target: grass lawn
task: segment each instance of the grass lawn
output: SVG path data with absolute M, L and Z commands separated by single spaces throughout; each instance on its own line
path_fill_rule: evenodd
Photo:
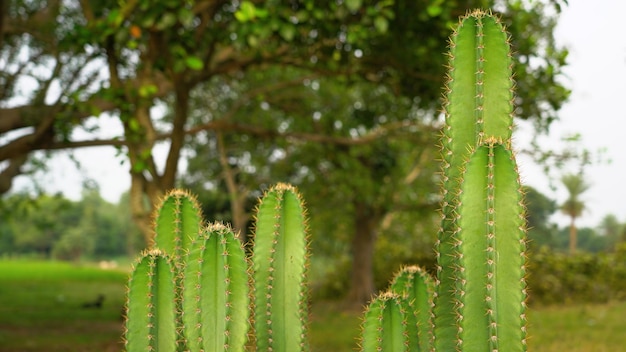
M 90 266 L 79 266 L 57 262 L 7 261 L 0 261 L 0 351 L 104 351 L 122 351 L 121 337 L 123 320 L 122 315 L 127 274 L 121 271 L 103 270 Z M 96 300 L 99 295 L 104 295 L 105 299 L 100 309 L 82 307 L 83 304 Z
M 122 316 L 126 278 L 125 271 L 101 270 L 88 265 L 80 266 L 56 262 L 0 261 L 0 352 L 15 351 L 96 351 L 101 352 L 122 350 L 121 338 L 123 321 Z M 579 352 L 626 351 L 626 301 L 599 305 L 555 306 L 532 309 L 529 313 L 529 352 Z M 310 330 L 311 352 L 331 352 L 356 351 L 361 312 L 344 310 L 338 302 L 314 302 L 312 306 Z M 106 297 L 101 309 L 89 309 L 81 307 L 85 303 L 95 300 L 100 293 Z

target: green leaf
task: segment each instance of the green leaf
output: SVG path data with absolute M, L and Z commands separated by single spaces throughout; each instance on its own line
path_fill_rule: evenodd
M 387 32 L 388 28 L 388 21 L 385 17 L 381 16 L 377 16 L 374 20 L 374 25 L 378 32 L 383 34 Z
M 439 16 L 442 12 L 443 10 L 441 6 L 437 5 L 432 5 L 428 6 L 426 11 L 430 17 L 435 17 Z
M 359 10 L 361 8 L 362 4 L 362 0 L 346 0 L 346 6 L 351 12 L 355 12 Z
M 269 12 L 264 9 L 258 9 L 252 2 L 248 1 L 243 1 L 239 9 L 235 14 L 235 18 L 240 22 L 246 22 L 251 21 L 257 18 L 264 18 L 268 16 Z
M 143 85 L 140 87 L 138 92 L 140 97 L 147 98 L 152 96 L 157 93 L 158 89 L 156 85 L 152 84 L 145 84 L 147 85 Z
M 189 56 L 185 58 L 185 63 L 187 67 L 193 70 L 199 71 L 200 69 L 201 71 L 204 66 L 203 61 L 199 58 L 195 56 Z
M 177 18 L 176 14 L 172 13 L 165 13 L 158 22 L 156 26 L 157 29 L 162 30 L 171 27 L 177 22 Z
M 282 38 L 289 42 L 293 40 L 295 36 L 296 32 L 296 28 L 294 25 L 290 24 L 286 24 L 282 26 L 281 26 L 279 32 Z

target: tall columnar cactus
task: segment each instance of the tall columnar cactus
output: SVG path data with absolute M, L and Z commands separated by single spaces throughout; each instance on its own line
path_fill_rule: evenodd
M 185 190 L 173 189 L 164 196 L 156 210 L 154 216 L 155 241 L 154 246 L 168 254 L 171 258 L 175 267 L 176 277 L 175 293 L 177 318 L 176 327 L 181 350 L 185 350 L 186 339 L 183 324 L 182 296 L 184 284 L 183 279 L 183 272 L 186 262 L 186 257 L 191 249 L 193 243 L 199 235 L 203 222 L 200 207 L 195 197 Z
M 216 222 L 204 229 L 200 237 L 194 241 L 192 248 L 187 257 L 187 261 L 184 273 L 183 318 L 187 343 L 191 351 L 243 351 L 247 339 L 248 325 L 248 310 L 249 300 L 247 264 L 243 247 L 230 228 Z
M 513 86 L 510 51 L 507 34 L 496 17 L 481 11 L 474 11 L 463 18 L 450 40 L 449 69 L 445 107 L 446 121 L 442 143 L 443 159 L 443 220 L 438 242 L 438 285 L 434 308 L 436 349 L 440 351 L 464 350 L 469 351 L 525 350 L 525 336 L 524 227 L 522 199 L 511 143 L 513 104 Z
M 308 314 L 308 292 L 306 282 L 307 246 L 306 217 L 303 202 L 296 190 L 291 185 L 279 184 L 266 192 L 257 208 L 256 228 L 252 260 L 253 264 L 255 311 L 254 317 L 257 351 L 302 351 L 308 349 L 306 338 L 306 321 Z
M 169 257 L 159 250 L 149 250 L 142 255 L 135 265 L 129 281 L 127 307 L 125 341 L 127 351 L 176 351 L 178 340 L 176 332 L 175 272 L 174 265 Z

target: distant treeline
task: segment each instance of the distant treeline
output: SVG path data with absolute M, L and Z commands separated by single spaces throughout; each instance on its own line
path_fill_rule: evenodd
M 60 195 L 40 195 L 36 196 L 20 193 L 3 197 L 0 201 L 0 256 L 35 256 L 40 258 L 64 260 L 101 259 L 132 255 L 145 247 L 142 237 L 132 222 L 127 200 L 123 199 L 117 204 L 112 204 L 102 199 L 97 190 L 84 190 L 81 201 L 71 201 Z

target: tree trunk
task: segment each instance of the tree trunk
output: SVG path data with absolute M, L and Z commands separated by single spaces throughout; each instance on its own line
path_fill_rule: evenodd
M 354 218 L 355 222 L 352 244 L 353 257 L 350 290 L 347 298 L 350 305 L 354 305 L 363 306 L 370 300 L 375 292 L 373 268 L 373 262 L 377 228 L 379 217 L 376 212 L 365 204 L 358 202 L 355 205 L 355 214 Z
M 571 219 L 569 231 L 569 253 L 573 255 L 576 251 L 577 243 L 577 229 L 575 223 L 575 217 L 571 217 Z
M 220 165 L 222 166 L 222 175 L 228 190 L 232 215 L 232 226 L 235 233 L 239 233 L 239 238 L 244 246 L 248 241 L 248 235 L 246 225 L 250 216 L 246 211 L 245 206 L 248 192 L 237 184 L 235 172 L 230 165 L 228 161 L 228 157 L 223 136 L 221 132 L 217 132 L 217 143 L 219 154 Z

